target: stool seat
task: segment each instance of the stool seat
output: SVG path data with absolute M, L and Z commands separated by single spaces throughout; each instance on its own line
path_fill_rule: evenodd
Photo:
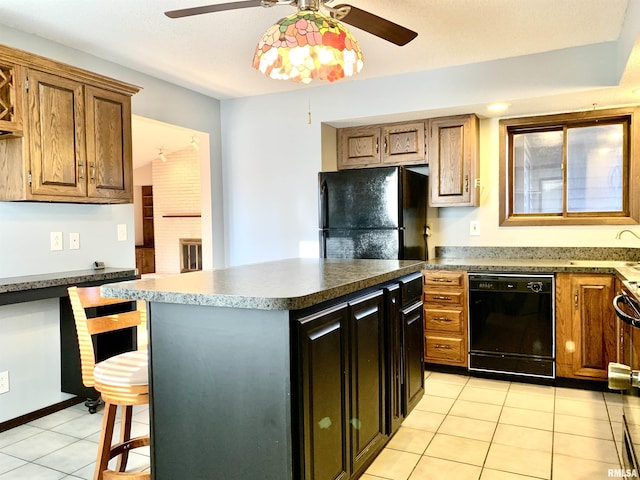
M 150 480 L 150 472 L 127 472 L 126 467 L 129 453 L 132 449 L 149 446 L 150 440 L 148 435 L 131 438 L 133 410 L 134 405 L 148 404 L 148 350 L 140 350 L 121 353 L 96 363 L 91 336 L 124 328 L 137 327 L 146 324 L 146 313 L 145 309 L 87 319 L 83 300 L 96 295 L 95 287 L 81 288 L 69 286 L 68 290 L 76 325 L 80 354 L 83 383 L 86 387 L 93 386 L 100 394 L 105 405 L 93 480 Z M 118 443 L 112 444 L 117 411 L 118 407 L 122 407 L 120 438 Z M 117 462 L 113 470 L 108 468 L 109 461 L 117 456 Z
M 124 387 L 139 386 L 148 385 L 148 352 L 140 350 L 136 351 L 126 352 L 107 359 L 96 364 L 94 370 L 94 379 L 96 383 Z

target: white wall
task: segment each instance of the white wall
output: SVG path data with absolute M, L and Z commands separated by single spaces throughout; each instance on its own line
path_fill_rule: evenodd
M 340 126 L 357 118 L 360 123 L 406 118 L 408 112 L 415 118 L 426 118 L 456 113 L 482 112 L 485 104 L 498 100 L 531 98 L 530 110 L 521 114 L 548 113 L 536 110 L 535 99 L 544 96 L 554 96 L 556 112 L 584 109 L 584 105 L 575 103 L 573 93 L 587 89 L 601 89 L 618 83 L 616 52 L 618 48 L 616 42 L 600 44 L 478 64 L 370 80 L 339 83 L 282 94 L 227 100 L 222 101 L 223 167 L 225 190 L 225 230 L 229 247 L 228 264 L 237 264 L 299 256 L 300 242 L 317 242 L 317 172 L 321 169 L 322 131 L 332 136 L 332 129 L 322 129 L 322 122 Z M 430 245 L 578 245 L 611 246 L 615 233 L 608 227 L 578 227 L 556 228 L 551 236 L 548 228 L 497 228 L 497 120 L 485 120 L 481 126 L 481 169 L 482 195 L 480 208 L 442 208 L 434 221 L 434 234 Z M 481 237 L 469 237 L 469 223 L 472 219 L 481 221 Z M 307 107 L 310 101 L 313 123 L 307 124 Z
M 59 303 L 57 299 L 50 299 L 23 304 L 0 306 L 0 371 L 9 371 L 10 392 L 0 395 L 0 422 L 6 421 L 35 410 L 63 401 L 71 396 L 60 391 L 61 372 L 60 367 L 60 355 L 59 332 Z

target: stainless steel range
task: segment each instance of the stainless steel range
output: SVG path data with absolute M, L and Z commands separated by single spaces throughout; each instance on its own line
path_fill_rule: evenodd
M 613 302 L 617 315 L 622 320 L 619 339 L 620 343 L 621 363 L 609 363 L 609 389 L 621 391 L 623 418 L 623 442 L 621 452 L 621 461 L 626 478 L 638 478 L 640 474 L 639 465 L 640 441 L 640 373 L 640 305 L 626 290 L 620 295 L 616 296 Z

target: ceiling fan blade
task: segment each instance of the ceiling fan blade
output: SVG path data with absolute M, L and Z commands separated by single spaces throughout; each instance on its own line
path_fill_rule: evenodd
M 178 18 L 209 13 L 230 10 L 262 6 L 262 0 L 246 0 L 244 1 L 239 1 L 222 4 L 195 7 L 170 11 L 165 12 L 165 15 L 170 18 Z
M 331 8 L 332 16 L 338 20 L 356 27 L 397 45 L 402 46 L 408 43 L 419 35 L 413 31 L 395 23 L 373 14 L 350 5 L 340 4 Z

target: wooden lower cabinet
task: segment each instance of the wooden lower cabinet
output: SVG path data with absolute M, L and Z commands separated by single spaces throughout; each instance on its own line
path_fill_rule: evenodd
M 135 246 L 136 258 L 136 266 L 138 273 L 138 279 L 142 274 L 149 273 L 155 273 L 155 247 Z
M 617 320 L 612 305 L 614 294 L 614 276 L 609 274 L 580 274 L 558 273 L 556 277 L 556 374 L 560 377 L 599 380 L 606 380 L 608 363 L 616 360 L 618 355 L 617 340 Z
M 386 390 L 385 386 L 386 374 L 384 297 L 382 290 L 370 296 L 350 303 L 348 316 L 350 344 L 349 361 L 350 396 L 349 423 L 351 473 L 357 475 L 362 473 L 387 442 L 386 427 L 385 400 Z
M 298 325 L 298 342 L 301 348 L 300 357 L 299 374 L 301 378 L 301 400 L 300 429 L 303 433 L 301 440 L 303 447 L 302 456 L 302 471 L 304 479 L 325 480 L 348 479 L 349 465 L 347 454 L 348 425 L 346 372 L 348 363 L 346 356 L 346 332 L 348 321 L 348 309 L 345 304 L 299 320 Z
M 300 478 L 306 480 L 323 480 L 352 479 L 360 477 L 378 454 L 409 412 L 422 397 L 424 389 L 422 306 L 420 302 L 401 308 L 401 288 L 394 284 L 294 320 L 294 343 L 296 363 L 297 386 L 294 391 L 298 413 L 294 417 L 298 423 L 293 428 L 299 432 L 299 464 Z
M 399 285 L 387 289 L 387 313 L 388 317 L 387 350 L 388 365 L 387 410 L 388 414 L 387 433 L 393 434 L 398 430 L 404 419 L 413 409 L 421 399 L 424 393 L 424 356 L 423 333 L 423 313 L 419 290 L 416 295 L 408 293 L 406 288 L 401 289 Z M 421 282 L 419 276 L 416 281 Z M 411 282 L 417 279 L 413 278 Z
M 329 309 L 299 320 L 301 347 L 302 415 L 304 478 L 310 480 L 329 480 L 359 476 L 387 442 L 385 404 L 385 340 L 384 291 L 380 290 L 372 294 Z
M 423 270 L 424 337 L 425 361 L 432 363 L 466 367 L 468 365 L 467 328 L 467 273 L 458 271 L 437 271 Z
M 399 352 L 404 355 L 403 382 L 403 416 L 407 416 L 421 399 L 424 393 L 424 354 L 423 333 L 424 329 L 423 324 L 423 314 L 422 303 L 418 302 L 404 308 L 401 312 L 401 320 L 403 332 L 403 351 Z

